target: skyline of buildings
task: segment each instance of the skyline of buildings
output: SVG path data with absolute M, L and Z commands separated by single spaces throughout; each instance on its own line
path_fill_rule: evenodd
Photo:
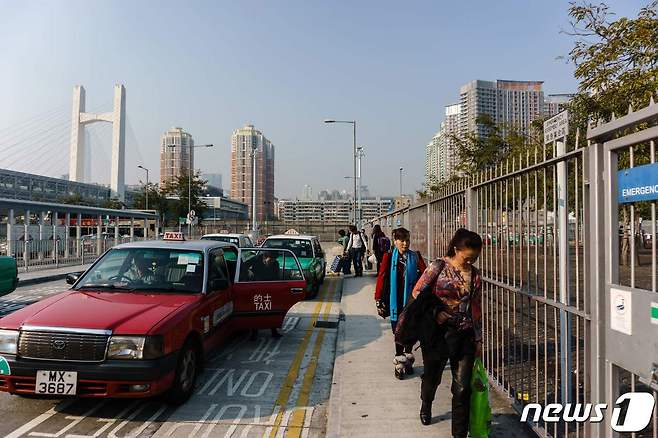
M 459 88 L 459 103 L 446 105 L 444 117 L 437 132 L 426 146 L 425 163 L 425 182 L 426 188 L 448 179 L 453 175 L 458 164 L 455 136 L 465 138 L 467 134 L 473 132 L 480 136 L 487 136 L 486 127 L 476 122 L 481 115 L 488 115 L 494 123 L 506 127 L 515 127 L 522 135 L 530 135 L 531 123 L 536 119 L 552 116 L 563 110 L 573 94 L 557 94 L 545 95 L 543 91 L 543 81 L 496 80 L 497 81 L 472 80 Z
M 317 223 L 321 222 L 330 223 L 349 223 L 351 217 L 352 201 L 347 199 L 337 199 L 333 200 L 279 200 L 277 203 L 278 219 L 284 221 Z M 363 216 L 364 220 L 369 220 L 380 216 L 390 211 L 393 204 L 393 199 L 378 198 L 376 199 L 367 199 L 362 200 Z
M 274 145 L 258 130 L 252 124 L 248 124 L 233 131 L 231 138 L 231 184 L 230 197 L 234 200 L 247 204 L 249 208 L 249 218 L 252 216 L 253 171 L 256 175 L 256 219 L 260 221 L 271 219 L 274 215 Z M 252 163 L 252 151 L 255 151 L 256 157 L 255 170 Z
M 161 139 L 160 156 L 160 185 L 163 186 L 171 182 L 180 175 L 188 175 L 190 169 L 194 169 L 194 141 L 192 135 L 186 132 L 180 127 L 173 127 L 164 133 Z

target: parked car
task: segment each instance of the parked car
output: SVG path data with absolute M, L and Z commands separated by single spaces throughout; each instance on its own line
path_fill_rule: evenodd
M 201 237 L 201 240 L 210 240 L 230 243 L 242 248 L 251 247 L 255 247 L 251 239 L 248 235 L 243 234 L 231 233 L 214 233 L 212 234 L 206 234 Z
M 287 249 L 292 251 L 296 256 L 301 264 L 307 284 L 307 291 L 309 298 L 315 297 L 319 290 L 320 286 L 324 281 L 326 273 L 326 265 L 325 254 L 320 245 L 318 236 L 282 234 L 268 237 L 261 245 L 262 248 L 268 248 Z
M 6 295 L 14 291 L 18 284 L 17 265 L 16 258 L 9 256 L 0 256 L 0 296 Z
M 0 376 L 0 391 L 16 394 L 40 394 L 58 396 L 140 398 L 164 394 L 167 401 L 178 405 L 189 398 L 207 355 L 239 330 L 280 328 L 287 311 L 305 296 L 302 269 L 294 254 L 286 249 L 239 249 L 232 244 L 213 241 L 182 241 L 181 233 L 164 233 L 169 240 L 137 242 L 119 245 L 109 250 L 84 273 L 69 274 L 66 281 L 72 285 L 71 289 L 37 302 L 0 319 L 0 352 L 11 372 Z M 258 273 L 258 257 L 264 258 L 264 252 L 285 262 L 277 279 L 266 279 L 248 273 Z

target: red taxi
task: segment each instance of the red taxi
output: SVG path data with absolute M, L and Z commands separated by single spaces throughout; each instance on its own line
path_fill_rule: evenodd
M 287 311 L 305 296 L 305 282 L 299 262 L 290 250 L 238 247 L 228 243 L 213 241 L 153 241 L 119 245 L 108 251 L 84 273 L 66 280 L 74 285 L 69 290 L 33 304 L 0 319 L 0 390 L 14 394 L 39 394 L 87 397 L 147 397 L 163 394 L 170 403 L 182 403 L 191 395 L 206 354 L 240 330 L 281 327 Z

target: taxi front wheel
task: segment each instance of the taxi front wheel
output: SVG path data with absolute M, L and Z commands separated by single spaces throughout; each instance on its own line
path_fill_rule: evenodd
M 200 369 L 200 352 L 199 348 L 192 340 L 188 340 L 184 345 L 179 354 L 177 366 L 174 379 L 172 386 L 166 394 L 165 398 L 168 403 L 175 405 L 179 405 L 187 401 L 192 394 L 194 390 L 197 376 Z

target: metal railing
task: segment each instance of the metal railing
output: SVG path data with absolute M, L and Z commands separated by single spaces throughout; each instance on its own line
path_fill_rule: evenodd
M 529 152 L 472 177 L 447 185 L 431 200 L 390 213 L 370 222 L 370 227 L 379 224 L 388 236 L 395 227 L 403 226 L 411 231 L 411 247 L 430 259 L 443 256 L 456 229 L 463 227 L 479 232 L 484 244 L 478 265 L 483 275 L 483 324 L 484 362 L 492 381 L 513 399 L 519 412 L 527 404 L 608 403 L 610 412 L 618 394 L 630 391 L 649 391 L 656 395 L 657 382 L 650 383 L 651 368 L 631 367 L 629 358 L 626 367 L 614 365 L 608 358 L 614 355 L 605 339 L 612 338 L 605 312 L 610 307 L 606 282 L 625 286 L 639 298 L 656 301 L 657 262 L 655 202 L 625 207 L 628 219 L 624 225 L 618 220 L 624 211 L 595 191 L 607 191 L 606 196 L 616 197 L 617 159 L 605 161 L 592 146 L 580 147 L 553 143 Z M 638 164 L 638 151 L 644 151 L 642 163 L 655 162 L 655 139 L 658 135 L 658 105 L 650 105 L 653 121 L 647 116 L 640 120 L 646 124 L 634 130 L 622 125 L 605 139 L 625 148 L 613 152 L 624 155 L 631 167 Z M 546 422 L 541 419 L 532 427 L 540 436 L 607 436 L 611 431 L 589 423 Z M 658 352 L 646 334 L 633 334 L 643 344 L 632 348 L 640 349 L 635 356 L 654 356 L 655 373 L 658 377 Z M 641 232 L 637 219 L 639 209 L 649 212 L 650 225 Z M 658 437 L 657 408 L 650 426 L 640 436 Z M 613 267 L 608 281 L 595 268 L 598 263 Z M 608 233 L 602 232 L 604 219 L 614 224 Z M 603 161 L 615 166 L 603 177 Z M 630 338 L 618 341 L 631 345 Z M 604 245 L 604 238 L 614 243 Z
M 116 245 L 133 241 L 140 241 L 144 238 L 135 236 L 131 240 L 130 236 L 123 236 L 116 240 L 112 237 L 102 237 L 98 240 L 95 236 L 78 239 L 64 239 L 60 238 L 43 240 L 30 239 L 26 240 L 20 239 L 9 242 L 5 240 L 0 240 L 0 255 L 9 255 L 16 258 L 19 272 L 24 272 L 68 266 L 83 265 L 92 263 L 107 250 Z

